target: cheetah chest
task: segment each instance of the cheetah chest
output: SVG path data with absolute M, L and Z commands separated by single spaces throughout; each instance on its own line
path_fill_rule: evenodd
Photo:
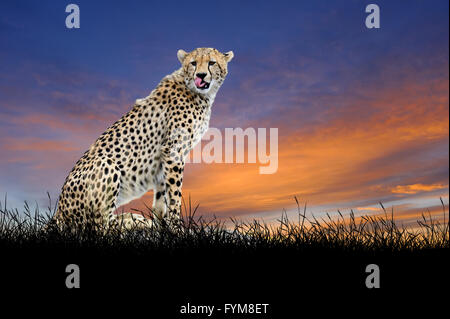
M 195 128 L 194 133 L 192 144 L 193 148 L 201 139 L 208 129 L 209 127 L 210 116 L 211 112 L 210 113 L 210 108 L 208 108 L 205 113 L 202 119 L 198 121 L 198 122 Z

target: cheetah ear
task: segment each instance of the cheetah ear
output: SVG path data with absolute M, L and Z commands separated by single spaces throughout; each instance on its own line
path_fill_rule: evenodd
M 179 58 L 180 63 L 184 63 L 183 62 L 185 58 L 188 53 L 185 51 L 181 49 L 179 50 L 178 50 L 177 54 L 178 60 Z
M 225 53 L 224 54 L 225 59 L 228 63 L 229 62 L 233 59 L 234 55 L 233 51 L 229 51 Z

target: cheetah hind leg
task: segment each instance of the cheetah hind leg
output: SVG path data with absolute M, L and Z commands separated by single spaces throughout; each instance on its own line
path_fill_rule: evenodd
M 134 213 L 123 213 L 117 214 L 111 213 L 109 216 L 109 226 L 116 229 L 123 230 L 143 230 L 152 228 L 154 224 L 152 219 L 144 217 L 142 214 Z

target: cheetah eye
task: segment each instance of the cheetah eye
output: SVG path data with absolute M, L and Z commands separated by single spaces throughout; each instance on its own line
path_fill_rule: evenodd
M 209 66 L 212 66 L 213 65 L 217 63 L 214 61 L 210 61 L 209 64 Z
M 193 66 L 196 66 L 197 62 L 196 64 L 196 61 L 195 61 L 191 62 L 192 67 Z

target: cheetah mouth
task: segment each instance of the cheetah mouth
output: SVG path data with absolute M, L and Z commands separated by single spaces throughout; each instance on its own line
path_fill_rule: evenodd
M 198 89 L 205 90 L 209 88 L 210 84 L 210 83 L 205 81 L 202 79 L 198 77 L 196 77 L 194 81 L 195 85 L 197 88 Z

